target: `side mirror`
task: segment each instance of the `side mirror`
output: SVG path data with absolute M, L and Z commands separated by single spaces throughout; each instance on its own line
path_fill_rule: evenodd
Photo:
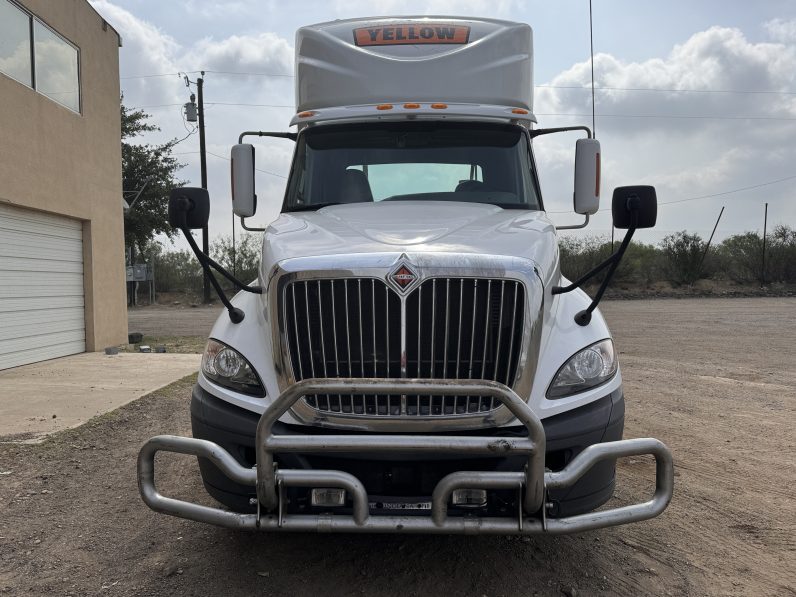
M 250 144 L 239 144 L 233 146 L 231 152 L 231 177 L 233 212 L 238 216 L 245 218 L 253 216 L 256 210 L 254 146 Z
M 579 214 L 586 215 L 592 215 L 598 211 L 600 196 L 600 143 L 595 139 L 579 139 L 576 144 L 574 197 L 574 211 Z
M 650 228 L 655 226 L 657 217 L 657 200 L 655 187 L 646 185 L 615 187 L 612 200 L 612 213 L 614 226 L 618 229 L 639 228 Z
M 206 227 L 209 219 L 210 204 L 208 191 L 204 188 L 190 187 L 178 187 L 171 190 L 168 208 L 169 224 L 174 228 L 200 229 Z

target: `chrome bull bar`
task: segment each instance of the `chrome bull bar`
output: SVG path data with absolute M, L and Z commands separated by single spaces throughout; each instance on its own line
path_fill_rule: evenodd
M 276 531 L 532 534 L 539 533 L 565 534 L 640 521 L 657 516 L 667 507 L 673 492 L 673 466 L 670 452 L 663 443 L 651 437 L 596 444 L 585 449 L 559 472 L 545 472 L 545 432 L 540 420 L 517 394 L 501 383 L 477 380 L 339 379 L 307 379 L 291 386 L 266 408 L 259 421 L 256 436 L 257 467 L 242 467 L 225 449 L 207 440 L 164 435 L 151 438 L 140 450 L 137 462 L 139 491 L 145 503 L 154 511 L 229 528 Z M 482 396 L 498 399 L 528 430 L 528 438 L 424 435 L 273 435 L 273 424 L 304 395 L 327 394 L 361 395 L 388 394 Z M 360 480 L 346 472 L 330 470 L 280 469 L 274 463 L 274 453 L 294 452 L 313 453 L 367 452 L 416 452 L 440 454 L 527 455 L 525 470 L 500 472 L 478 471 L 453 472 L 439 481 L 432 494 L 431 516 L 370 515 L 368 495 Z M 646 454 L 656 457 L 656 487 L 653 497 L 647 502 L 563 518 L 546 518 L 546 490 L 570 487 L 599 461 Z M 207 458 L 234 482 L 257 487 L 258 514 L 241 514 L 159 495 L 154 482 L 155 456 L 159 450 Z M 448 516 L 448 503 L 455 489 L 514 489 L 523 494 L 517 517 Z M 281 494 L 284 487 L 343 488 L 353 501 L 352 514 L 286 515 Z

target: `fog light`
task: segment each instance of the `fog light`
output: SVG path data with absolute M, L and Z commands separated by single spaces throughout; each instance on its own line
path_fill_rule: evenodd
M 452 496 L 452 501 L 455 506 L 466 507 L 484 507 L 487 503 L 487 494 L 486 490 L 480 489 L 458 489 L 453 491 Z
M 337 488 L 315 488 L 311 490 L 311 506 L 330 507 L 336 507 L 343 506 L 345 503 L 346 494 L 345 490 Z

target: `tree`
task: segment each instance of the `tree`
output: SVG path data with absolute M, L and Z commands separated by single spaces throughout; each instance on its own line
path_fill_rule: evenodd
M 232 243 L 232 238 L 227 236 L 220 237 L 211 245 L 211 253 L 215 260 L 230 272 L 234 272 L 238 279 L 248 283 L 257 279 L 260 260 L 261 244 L 261 238 L 251 234 L 243 234 L 238 240 L 234 249 Z M 222 285 L 226 286 L 226 282 L 222 281 Z
M 668 261 L 670 274 L 672 281 L 681 284 L 692 284 L 701 276 L 700 266 L 705 243 L 698 234 L 690 234 L 685 231 L 681 231 L 667 236 L 662 240 L 661 247 Z
M 175 178 L 176 172 L 183 166 L 172 154 L 173 147 L 179 142 L 175 139 L 159 145 L 131 143 L 129 140 L 148 132 L 159 131 L 159 127 L 148 122 L 150 115 L 141 110 L 130 110 L 121 103 L 121 124 L 123 188 L 127 202 L 132 201 L 143 187 L 132 208 L 124 215 L 125 229 L 125 246 L 143 252 L 148 243 L 158 234 L 164 234 L 171 238 L 175 233 L 168 224 L 167 211 L 168 198 L 171 188 L 185 184 Z

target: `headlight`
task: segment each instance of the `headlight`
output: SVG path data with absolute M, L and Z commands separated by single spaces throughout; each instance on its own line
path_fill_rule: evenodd
M 565 397 L 598 386 L 613 377 L 617 369 L 617 361 L 612 341 L 607 339 L 596 343 L 580 351 L 574 355 L 560 368 L 548 390 L 547 397 L 551 399 Z
M 210 339 L 207 344 L 202 359 L 202 371 L 207 378 L 220 385 L 239 392 L 260 397 L 265 396 L 265 391 L 263 386 L 252 366 L 240 353 L 228 346 L 218 341 Z

